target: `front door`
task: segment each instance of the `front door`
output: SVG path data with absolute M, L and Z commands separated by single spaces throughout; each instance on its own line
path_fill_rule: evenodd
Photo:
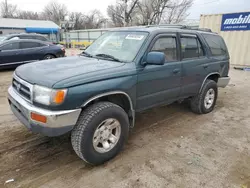
M 164 65 L 147 65 L 143 67 L 139 66 L 138 71 L 137 97 L 137 111 L 140 111 L 162 104 L 170 103 L 178 99 L 180 93 L 181 77 L 181 63 L 179 60 L 177 40 L 176 34 L 171 34 L 167 35 L 160 35 L 155 38 L 148 51 L 148 52 L 153 51 L 163 52 L 165 54 L 166 60 Z
M 10 65 L 12 64 L 16 64 L 20 63 L 19 50 L 20 52 L 19 47 L 19 42 L 15 41 L 11 41 L 10 43 L 5 44 L 0 47 L 0 66 L 4 66 L 8 64 Z

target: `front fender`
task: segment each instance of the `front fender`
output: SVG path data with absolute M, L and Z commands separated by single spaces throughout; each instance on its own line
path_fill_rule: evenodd
M 133 107 L 133 109 L 135 109 L 136 103 L 136 89 L 137 77 L 136 75 L 132 75 L 130 76 L 122 77 L 99 81 L 85 84 L 76 86 L 69 88 L 65 101 L 61 108 L 66 109 L 73 109 L 82 107 L 88 100 L 96 96 L 101 95 L 104 93 L 121 92 L 125 93 L 130 97 Z

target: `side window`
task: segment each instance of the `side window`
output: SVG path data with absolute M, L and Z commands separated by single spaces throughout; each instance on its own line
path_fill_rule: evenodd
M 200 42 L 196 37 L 185 36 L 181 36 L 181 41 L 182 57 L 183 59 L 192 58 L 198 58 L 204 56 L 204 51 Z
M 222 37 L 221 37 L 217 35 L 207 34 L 203 34 L 203 35 L 205 39 L 208 44 L 212 54 L 212 56 L 227 56 L 228 53 L 227 50 L 225 43 Z
M 1 47 L 0 48 L 2 51 L 9 50 L 14 50 L 19 49 L 19 43 L 17 42 L 13 42 L 15 43 L 10 43 L 5 45 Z
M 166 60 L 167 61 L 177 61 L 177 50 L 176 37 L 162 37 L 157 39 L 152 48 L 151 51 L 163 52 L 165 54 Z
M 48 40 L 44 37 L 40 36 L 36 36 L 35 39 L 37 40 L 46 41 Z
M 21 42 L 20 47 L 21 49 L 34 48 L 42 46 L 39 44 L 41 43 L 33 42 Z

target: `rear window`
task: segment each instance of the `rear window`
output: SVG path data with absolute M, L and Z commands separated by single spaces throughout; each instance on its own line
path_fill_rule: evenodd
M 203 35 L 205 39 L 208 44 L 212 54 L 212 56 L 226 56 L 228 55 L 227 48 L 223 39 L 223 38 L 217 35 L 205 34 L 203 34 Z

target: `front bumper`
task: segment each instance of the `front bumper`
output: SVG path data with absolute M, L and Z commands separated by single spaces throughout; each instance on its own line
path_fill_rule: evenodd
M 228 85 L 230 81 L 230 77 L 222 77 L 218 79 L 217 86 L 220 87 L 224 88 Z
M 72 130 L 77 121 L 79 116 L 81 112 L 81 109 L 68 110 L 62 111 L 51 111 L 39 108 L 30 103 L 25 100 L 16 92 L 12 86 L 10 86 L 8 90 L 8 98 L 11 109 L 15 116 L 30 130 L 35 133 L 40 133 L 47 136 L 58 136 L 66 133 Z M 34 120 L 32 120 L 30 116 L 31 112 L 46 116 L 47 120 L 47 122 L 46 123 L 38 122 Z

